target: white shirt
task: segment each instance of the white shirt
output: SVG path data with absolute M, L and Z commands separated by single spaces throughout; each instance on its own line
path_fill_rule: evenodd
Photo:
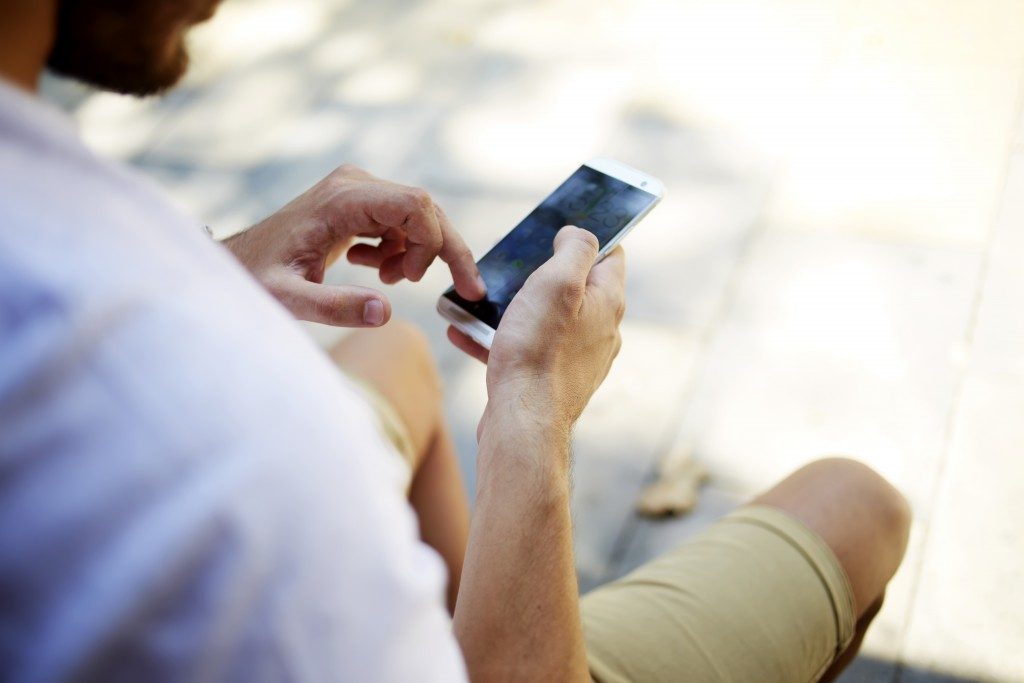
M 94 157 L 81 143 L 65 114 L 0 82 L 0 680 L 277 681 L 398 681 L 465 680 L 465 671 L 443 604 L 445 569 L 436 554 L 418 540 L 414 516 L 400 493 L 403 473 L 377 430 L 371 410 L 297 325 L 202 228 L 126 169 Z

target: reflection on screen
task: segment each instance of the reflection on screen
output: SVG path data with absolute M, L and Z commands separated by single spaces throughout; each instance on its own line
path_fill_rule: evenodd
M 487 299 L 479 302 L 467 302 L 451 289 L 444 295 L 495 329 L 512 299 L 533 271 L 552 256 L 554 235 L 565 225 L 574 225 L 591 231 L 596 235 L 602 248 L 636 217 L 657 200 L 654 195 L 583 165 L 534 210 L 511 232 L 478 262 L 479 267 L 488 289 Z

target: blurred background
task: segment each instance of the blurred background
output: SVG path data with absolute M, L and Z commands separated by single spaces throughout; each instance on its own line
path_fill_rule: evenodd
M 1005 0 L 227 0 L 216 19 L 193 36 L 193 69 L 186 84 L 162 99 L 130 100 L 50 79 L 45 92 L 73 113 L 93 148 L 137 167 L 223 237 L 264 217 L 345 161 L 386 178 L 426 187 L 480 254 L 587 157 L 612 156 L 663 179 L 668 197 L 626 242 L 630 276 L 622 355 L 576 431 L 575 508 L 579 577 L 584 590 L 609 580 L 673 546 L 799 465 L 824 454 L 846 453 L 875 467 L 907 493 L 916 517 L 908 555 L 859 659 L 843 681 L 1024 681 L 1024 214 L 1024 124 L 1020 107 L 1024 66 L 1024 2 Z M 450 280 L 437 266 L 422 283 L 388 288 L 397 314 L 418 321 L 432 338 L 447 383 L 448 409 L 471 490 L 476 427 L 484 402 L 483 367 L 448 346 L 433 303 Z M 712 475 L 694 512 L 678 520 L 644 520 L 633 513 L 637 497 L 664 458 L 689 451 Z M 373 276 L 342 263 L 329 273 L 329 280 L 374 285 Z M 309 326 L 325 345 L 340 332 Z

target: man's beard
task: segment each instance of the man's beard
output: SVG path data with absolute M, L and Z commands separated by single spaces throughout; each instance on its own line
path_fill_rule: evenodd
M 184 30 L 191 25 L 197 6 L 209 8 L 218 4 L 211 0 L 60 0 L 56 40 L 47 64 L 55 71 L 107 90 L 141 96 L 159 93 L 175 85 L 186 73 L 189 61 L 184 42 Z

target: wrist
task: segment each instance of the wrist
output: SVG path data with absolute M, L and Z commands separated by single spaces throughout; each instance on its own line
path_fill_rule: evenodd
M 501 420 L 519 420 L 545 431 L 556 431 L 568 434 L 575 421 L 567 404 L 566 388 L 569 383 L 557 372 L 550 368 L 528 368 L 494 373 L 488 369 L 488 410 Z
M 490 400 L 484 412 L 478 432 L 479 444 L 477 461 L 478 479 L 482 485 L 486 480 L 486 475 L 494 475 L 499 479 L 526 483 L 530 487 L 552 482 L 567 483 L 570 466 L 570 450 L 571 424 L 552 416 L 551 411 L 539 411 L 522 405 L 520 400 L 504 401 Z
M 504 442 L 512 440 L 517 442 L 530 441 L 551 446 L 561 444 L 568 445 L 572 428 L 572 422 L 562 416 L 556 401 L 539 397 L 534 393 L 526 391 L 517 391 L 494 394 L 489 398 L 480 422 L 478 440 L 482 443 L 491 438 L 497 438 Z
M 251 272 L 255 274 L 261 269 L 262 261 L 266 258 L 268 250 L 263 242 L 260 226 L 262 224 L 257 224 L 221 240 L 221 244 L 230 251 L 237 260 Z

